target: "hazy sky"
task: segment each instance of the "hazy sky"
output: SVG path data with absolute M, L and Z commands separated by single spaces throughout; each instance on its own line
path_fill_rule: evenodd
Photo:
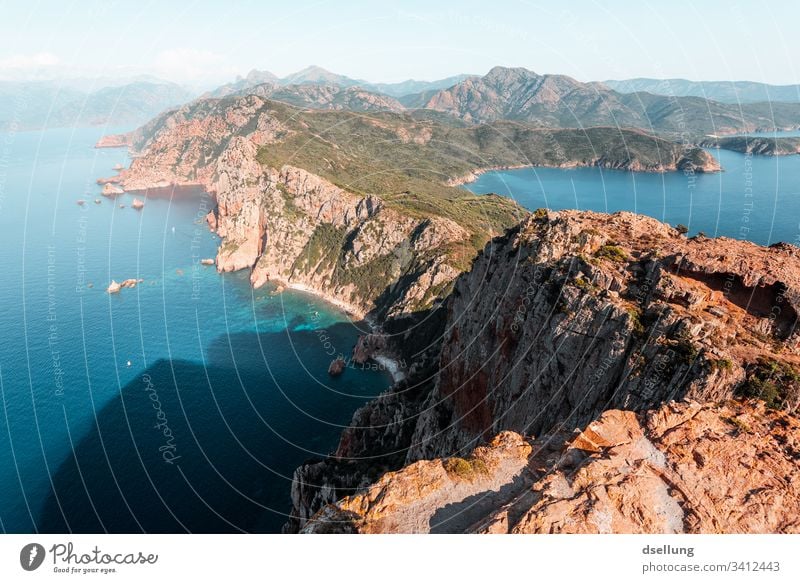
M 800 23 L 800 4 L 795 0 L 755 3 L 735 0 L 655 1 L 607 1 L 541 2 L 506 0 L 444 2 L 428 1 L 227 1 L 39 1 L 0 3 L 0 78 L 114 75 L 145 72 L 182 83 L 209 84 L 225 81 L 258 67 L 282 75 L 315 64 L 352 77 L 375 81 L 399 81 L 407 78 L 432 79 L 460 73 L 484 73 L 494 65 L 523 66 L 540 73 L 564 73 L 583 81 L 637 77 L 682 77 L 699 80 L 744 79 L 774 83 L 800 83 L 800 49 L 796 30 Z

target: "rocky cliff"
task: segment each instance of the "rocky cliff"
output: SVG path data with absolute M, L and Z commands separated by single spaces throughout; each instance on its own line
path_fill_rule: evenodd
M 362 492 L 325 507 L 302 528 L 305 533 L 357 532 L 369 533 L 800 533 L 800 493 L 794 485 L 800 477 L 800 424 L 796 418 L 754 402 L 719 404 L 672 403 L 641 414 L 611 409 L 576 434 L 550 433 L 534 439 L 512 432 L 502 432 L 466 456 L 415 462 L 402 470 L 388 473 Z
M 800 298 L 800 249 L 782 244 L 767 248 L 728 239 L 686 238 L 659 221 L 627 213 L 610 215 L 572 211 L 556 213 L 540 211 L 486 247 L 469 272 L 460 277 L 443 309 L 442 326 L 418 368 L 412 367 L 407 379 L 357 413 L 333 457 L 298 468 L 293 490 L 294 516 L 288 530 L 302 529 L 308 519 L 327 505 L 371 485 L 379 474 L 421 460 L 465 455 L 508 429 L 525 437 L 558 434 L 591 424 L 609 410 L 647 411 L 671 401 L 721 402 L 732 398 L 759 397 L 771 408 L 796 412 L 800 399 L 797 317 Z

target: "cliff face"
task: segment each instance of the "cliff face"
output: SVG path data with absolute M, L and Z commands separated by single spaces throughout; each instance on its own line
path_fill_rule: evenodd
M 794 412 L 800 402 L 797 316 L 800 299 L 800 250 L 787 244 L 767 248 L 728 239 L 686 238 L 660 222 L 628 213 L 612 215 L 569 211 L 536 213 L 504 237 L 493 240 L 474 263 L 471 272 L 460 276 L 445 306 L 442 326 L 426 362 L 381 398 L 357 412 L 334 457 L 298 469 L 293 490 L 295 519 L 288 529 L 302 528 L 308 518 L 329 504 L 373 483 L 377 474 L 420 460 L 463 455 L 508 429 L 524 436 L 558 434 L 591 424 L 609 410 L 649 411 L 669 401 L 690 399 L 706 403 L 744 396 L 763 398 L 771 407 Z
M 386 205 L 379 196 L 354 194 L 304 169 L 288 165 L 273 167 L 258 162 L 259 149 L 287 138 L 294 132 L 280 121 L 271 108 L 271 103 L 255 95 L 240 98 L 198 102 L 161 117 L 128 136 L 126 140 L 141 155 L 113 181 L 129 192 L 174 186 L 200 185 L 214 195 L 218 207 L 207 217 L 210 225 L 223 240 L 215 262 L 220 271 L 251 269 L 251 283 L 257 287 L 269 281 L 313 290 L 343 305 L 360 317 L 372 312 L 381 319 L 428 309 L 461 271 L 457 264 L 465 261 L 452 250 L 471 246 L 474 233 L 443 216 L 413 216 Z
M 745 378 L 748 355 L 762 353 L 795 363 L 798 349 L 797 316 L 800 305 L 800 250 L 789 245 L 767 249 L 736 240 L 686 239 L 658 221 L 624 212 L 610 216 L 569 211 L 527 219 L 517 232 L 490 245 L 454 289 L 449 307 L 449 328 L 444 339 L 437 386 L 417 426 L 408 459 L 445 455 L 469 447 L 505 428 L 534 435 L 562 424 L 569 429 L 585 425 L 607 408 L 646 409 L 670 399 L 692 398 L 704 401 L 728 399 Z
M 416 533 L 800 533 L 800 492 L 793 486 L 800 477 L 800 425 L 796 418 L 752 402 L 715 405 L 692 402 L 669 404 L 643 414 L 610 409 L 575 436 L 553 433 L 534 439 L 504 431 L 466 457 L 418 461 L 399 471 L 388 473 L 364 491 L 327 506 L 304 526 L 303 532 Z

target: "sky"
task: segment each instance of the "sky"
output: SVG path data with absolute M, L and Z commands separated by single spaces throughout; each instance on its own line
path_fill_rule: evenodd
M 187 85 L 210 86 L 231 80 L 253 69 L 268 70 L 282 76 L 313 64 L 355 78 L 376 82 L 395 82 L 407 79 L 430 80 L 462 73 L 483 74 L 496 65 L 525 67 L 539 73 L 567 74 L 583 81 L 645 77 L 703 80 L 748 80 L 778 84 L 800 83 L 800 44 L 796 40 L 800 3 L 794 0 L 755 3 L 736 0 L 653 1 L 589 0 L 539 2 L 522 0 L 402 1 L 292 0 L 242 1 L 149 1 L 80 0 L 0 2 L 0 79 L 42 79 L 72 77 L 107 77 L 148 74 Z

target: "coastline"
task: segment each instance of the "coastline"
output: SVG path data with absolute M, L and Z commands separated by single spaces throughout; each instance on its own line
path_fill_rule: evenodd
M 557 169 L 598 168 L 605 170 L 629 172 L 652 174 L 665 174 L 671 172 L 680 172 L 680 168 L 646 168 L 616 167 L 605 164 L 599 163 L 568 162 L 563 164 L 531 164 L 509 165 L 501 165 L 479 168 L 459 177 L 448 179 L 446 183 L 448 186 L 455 187 L 462 186 L 475 181 L 482 175 L 489 172 L 513 170 L 536 168 Z M 695 171 L 706 173 L 716 173 L 724 171 L 721 166 L 719 168 L 710 170 L 701 169 Z

